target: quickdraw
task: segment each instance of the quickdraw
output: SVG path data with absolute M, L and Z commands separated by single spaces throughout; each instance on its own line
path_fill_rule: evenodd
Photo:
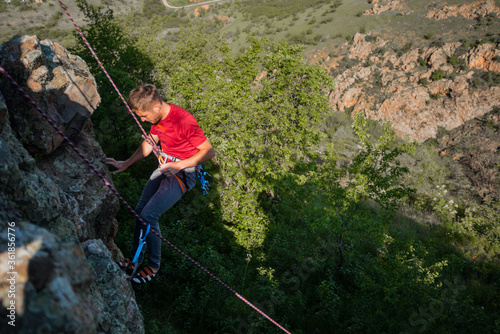
M 210 188 L 210 186 L 209 182 L 211 178 L 210 174 L 204 171 L 204 165 L 201 165 L 199 169 L 198 180 L 200 181 L 201 185 L 202 192 L 204 196 L 207 196 Z

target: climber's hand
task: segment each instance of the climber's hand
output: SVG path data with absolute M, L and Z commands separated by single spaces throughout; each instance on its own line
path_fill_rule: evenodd
M 183 168 L 179 166 L 179 162 L 170 162 L 164 165 L 165 166 L 160 167 L 160 171 L 166 176 L 171 176 L 176 174 Z
M 117 174 L 122 172 L 126 170 L 129 167 L 126 161 L 116 161 L 115 159 L 111 158 L 107 158 L 106 161 L 106 163 L 111 165 L 118 169 L 112 173 L 115 174 Z

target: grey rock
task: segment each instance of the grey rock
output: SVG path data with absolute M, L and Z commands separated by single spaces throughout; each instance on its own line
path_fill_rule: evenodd
M 133 290 L 114 260 L 122 256 L 113 239 L 117 229 L 115 216 L 119 209 L 118 202 L 111 192 L 50 126 L 4 78 L 0 78 L 0 229 L 7 232 L 9 222 L 16 223 L 13 232 L 15 243 L 15 298 L 9 297 L 9 234 L 0 233 L 0 315 L 6 320 L 10 300 L 16 300 L 16 327 L 9 326 L 5 321 L 0 322 L 0 333 L 144 333 L 143 320 L 136 303 Z M 46 40 L 40 43 L 34 35 L 14 38 L 0 47 L 0 63 L 54 121 L 105 178 L 111 183 L 111 176 L 106 167 L 104 153 L 94 138 L 90 116 L 100 100 L 92 77 L 86 65 L 79 57 L 71 55 L 59 45 Z

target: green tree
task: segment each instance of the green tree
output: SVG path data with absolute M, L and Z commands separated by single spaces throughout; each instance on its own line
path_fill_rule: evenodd
M 250 46 L 234 57 L 229 55 L 227 44 L 223 40 L 218 26 L 210 22 L 200 22 L 181 30 L 176 42 L 169 45 L 168 55 L 155 54 L 155 77 L 160 79 L 157 84 L 165 93 L 167 99 L 183 106 L 193 113 L 207 133 L 217 152 L 219 192 L 225 193 L 221 200 L 223 218 L 235 233 L 239 241 L 247 248 L 259 247 L 264 237 L 268 220 L 260 205 L 261 197 L 274 197 L 274 183 L 293 171 L 294 166 L 302 161 L 312 159 L 319 140 L 323 135 L 319 128 L 320 121 L 331 112 L 327 94 L 332 88 L 332 80 L 323 69 L 307 64 L 300 54 L 305 48 L 284 43 L 274 44 L 254 39 L 250 40 Z M 148 44 L 144 36 L 143 43 Z
M 358 151 L 349 163 L 339 166 L 334 154 L 330 156 L 329 163 L 324 164 L 322 176 L 319 180 L 321 185 L 326 185 L 324 191 L 331 197 L 331 205 L 323 223 L 328 224 L 337 235 L 337 245 L 339 257 L 339 268 L 344 264 L 344 241 L 346 233 L 368 235 L 375 245 L 381 243 L 385 230 L 392 220 L 402 198 L 411 194 L 414 190 L 404 185 L 401 181 L 408 169 L 399 165 L 398 158 L 401 154 L 411 152 L 415 146 L 410 143 L 398 144 L 395 134 L 391 131 L 389 123 L 385 124 L 383 134 L 378 138 L 370 140 L 367 130 L 367 124 L 368 120 L 359 114 L 356 114 L 353 124 L 354 131 L 359 140 Z M 371 210 L 365 208 L 369 201 L 375 202 L 380 208 L 381 212 L 375 216 Z

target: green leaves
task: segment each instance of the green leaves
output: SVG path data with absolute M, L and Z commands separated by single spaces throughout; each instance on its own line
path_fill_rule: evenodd
M 148 19 L 132 14 L 120 22 L 112 18 L 112 13 L 85 5 L 90 24 L 86 30 L 96 51 L 121 90 L 126 92 L 143 80 L 155 83 L 166 101 L 178 104 L 194 114 L 217 152 L 217 157 L 206 166 L 212 177 L 210 197 L 205 197 L 195 188 L 161 218 L 162 234 L 185 251 L 250 300 L 265 305 L 271 315 L 293 332 L 330 332 L 332 327 L 344 331 L 371 332 L 420 331 L 448 332 L 465 325 L 469 332 L 484 325 L 492 333 L 494 321 L 495 302 L 483 296 L 493 296 L 498 269 L 479 274 L 479 259 L 498 260 L 498 207 L 467 210 L 459 220 L 450 208 L 450 199 L 435 202 L 433 211 L 439 213 L 445 232 L 442 237 L 432 232 L 436 226 L 422 232 L 422 222 L 399 217 L 397 224 L 392 224 L 400 200 L 413 191 L 411 186 L 447 181 L 450 166 L 440 162 L 431 144 L 419 152 L 425 161 L 424 172 L 412 176 L 398 163 L 402 155 L 413 150 L 413 144 L 398 141 L 388 126 L 357 116 L 351 126 L 350 112 L 333 114 L 327 96 L 333 88 L 332 80 L 322 68 L 309 65 L 302 57 L 303 47 L 251 39 L 250 46 L 234 55 L 230 54 L 218 23 L 198 19 L 178 32 L 166 29 L 164 18 L 148 10 Z M 193 265 L 164 248 L 162 266 L 168 274 L 138 294 L 143 313 L 154 332 L 163 332 L 174 327 L 182 331 L 232 332 L 250 330 L 264 333 L 271 332 L 271 325 L 258 319 L 252 309 L 223 293 Z M 119 146 L 124 158 L 135 148 L 134 139 L 140 141 L 140 133 L 93 60 L 80 44 L 82 54 L 94 70 L 103 102 L 92 118 L 105 150 Z M 115 183 L 130 203 L 137 201 L 146 178 L 156 162 L 152 160 L 137 165 L 115 179 Z M 133 218 L 123 210 L 119 214 L 121 247 L 130 245 Z M 486 291 L 473 286 L 470 294 L 458 291 L 467 284 L 467 275 Z M 157 307 L 165 304 L 166 295 L 172 308 Z M 458 279 L 446 287 L 446 279 Z
M 227 52 L 227 47 L 216 35 L 202 34 L 202 22 L 181 31 L 179 42 L 170 47 L 169 53 L 177 55 L 169 60 L 158 60 L 156 74 L 165 80 L 161 85 L 168 93 L 170 100 L 187 107 L 195 116 L 217 151 L 220 174 L 215 176 L 220 182 L 223 217 L 242 245 L 247 248 L 259 247 L 264 239 L 268 221 L 260 206 L 260 195 L 273 197 L 276 181 L 294 174 L 293 167 L 317 155 L 314 151 L 322 135 L 318 123 L 331 112 L 326 92 L 332 89 L 332 82 L 325 70 L 307 64 L 302 57 L 303 48 L 282 43 L 272 44 L 254 39 L 250 40 L 250 46 L 233 58 Z
M 360 140 L 359 153 L 352 159 L 352 163 L 346 170 L 347 174 L 351 175 L 350 188 L 355 187 L 360 197 L 367 199 L 372 199 L 383 208 L 386 213 L 392 216 L 397 208 L 399 200 L 415 191 L 401 183 L 401 179 L 409 170 L 405 167 L 401 167 L 397 158 L 402 154 L 414 151 L 414 144 L 410 143 L 405 143 L 399 146 L 395 135 L 390 129 L 390 124 L 384 124 L 384 131 L 383 135 L 376 139 L 375 143 L 369 141 L 369 135 L 366 131 L 366 120 L 360 114 L 356 114 L 353 125 L 354 131 Z

